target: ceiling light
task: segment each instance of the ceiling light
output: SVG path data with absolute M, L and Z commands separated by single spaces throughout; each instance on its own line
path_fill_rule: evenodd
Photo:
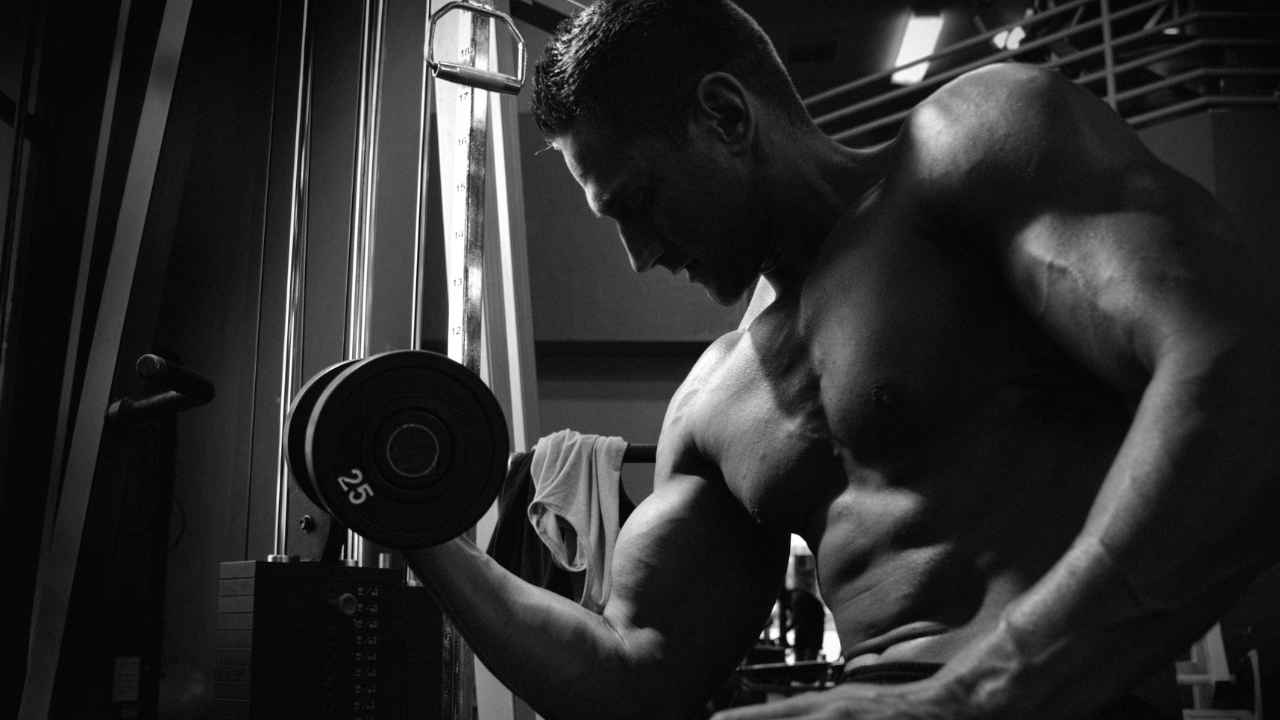
M 1015 50 L 1019 48 L 1022 41 L 1026 36 L 1025 30 L 1020 26 L 1016 26 L 1010 30 L 998 32 L 992 39 L 993 44 L 998 48 L 1002 50 Z
M 917 15 L 913 13 L 908 21 L 894 67 L 901 67 L 927 57 L 934 52 L 943 24 L 942 15 Z M 920 82 L 927 73 L 928 62 L 921 62 L 906 68 L 894 72 L 891 78 L 892 83 L 906 85 Z

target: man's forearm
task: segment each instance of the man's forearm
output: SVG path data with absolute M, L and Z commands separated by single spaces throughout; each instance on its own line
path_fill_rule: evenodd
M 1109 474 L 1085 528 L 1065 557 L 1006 613 L 999 630 L 950 664 L 944 676 L 971 697 L 980 717 L 1072 717 L 1160 667 L 1202 634 L 1255 575 L 1275 560 L 1275 543 L 1268 540 L 1268 507 L 1275 504 L 1275 394 L 1265 373 L 1225 362 L 1164 364 L 1147 389 L 1129 435 Z
M 950 662 L 938 678 L 954 701 L 955 719 L 1008 720 L 1031 717 L 1041 720 L 1079 720 L 1156 672 L 1173 671 L 1174 656 L 1189 647 L 1221 613 L 1240 588 L 1244 573 L 1234 581 L 1220 583 L 1178 611 L 1142 609 L 1131 597 L 1122 579 L 1109 571 L 1093 550 L 1081 545 L 1039 587 L 1007 612 L 996 629 Z M 1070 596 L 1057 589 L 1066 586 L 1073 588 Z
M 644 703 L 658 694 L 631 691 L 644 689 L 644 672 L 634 661 L 622 636 L 606 619 L 554 593 L 527 583 L 504 569 L 468 540 L 456 539 L 438 547 L 408 552 L 407 559 L 482 661 L 499 679 L 546 717 L 559 718 L 591 717 L 596 718 L 627 717 L 644 710 Z

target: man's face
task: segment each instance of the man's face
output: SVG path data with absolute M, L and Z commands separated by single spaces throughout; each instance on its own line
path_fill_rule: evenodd
M 710 143 L 693 138 L 682 144 L 658 137 L 624 141 L 612 134 L 581 122 L 574 129 L 552 141 L 564 156 L 566 165 L 583 190 L 588 205 L 597 216 L 613 218 L 634 270 L 641 272 L 658 265 L 676 274 L 684 270 L 690 280 L 703 285 L 713 299 L 725 305 L 735 302 L 753 285 L 763 259 L 759 250 L 762 225 L 756 221 L 750 204 L 748 174 Z

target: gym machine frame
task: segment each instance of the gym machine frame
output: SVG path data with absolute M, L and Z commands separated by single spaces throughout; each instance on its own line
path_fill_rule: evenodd
M 381 52 L 384 11 L 382 2 L 367 3 L 363 32 L 360 101 L 348 282 L 344 360 L 321 371 L 294 393 L 301 371 L 306 253 L 306 169 L 309 151 L 310 42 L 305 26 L 300 65 L 281 382 L 280 455 L 277 462 L 275 532 L 270 562 L 287 564 L 288 480 L 290 474 L 307 497 L 348 528 L 342 561 L 357 572 L 375 561 L 380 569 L 393 565 L 389 554 L 365 543 L 367 538 L 391 548 L 436 544 L 468 530 L 493 502 L 503 478 L 509 443 L 501 406 L 481 380 L 486 358 L 483 339 L 485 198 L 489 132 L 488 91 L 515 94 L 524 83 L 524 41 L 509 16 L 471 0 L 457 0 L 428 14 L 421 98 L 410 349 L 368 357 Z M 442 162 L 452 151 L 466 157 L 464 178 L 450 178 L 451 163 L 441 162 L 449 305 L 448 358 L 423 350 L 428 143 L 432 93 L 428 74 L 455 84 L 437 97 Z M 475 703 L 471 653 L 444 619 L 441 693 L 443 717 L 470 717 Z M 464 16 L 463 32 L 470 40 L 459 52 L 471 65 L 436 59 L 437 26 L 449 15 Z M 497 24 L 504 25 L 516 40 L 517 70 L 513 77 L 489 70 Z M 225 566 L 223 583 L 244 593 L 254 583 L 234 567 L 230 577 Z M 512 404 L 522 373 L 533 376 L 515 352 Z M 502 317 L 512 324 L 511 274 L 503 267 L 508 292 Z M 357 697 L 353 711 L 372 714 L 376 708 Z M 525 444 L 530 433 L 517 418 L 517 444 Z M 499 203 L 506 197 L 505 173 L 498 167 Z M 451 104 L 457 136 L 449 137 L 448 109 Z M 425 514 L 432 522 L 415 534 L 409 526 L 422 525 Z M 244 595 L 234 595 L 222 600 L 243 605 Z M 386 527 L 392 518 L 404 522 L 394 530 Z M 345 605 L 362 609 L 368 604 L 356 601 Z M 450 211 L 460 203 L 462 215 Z

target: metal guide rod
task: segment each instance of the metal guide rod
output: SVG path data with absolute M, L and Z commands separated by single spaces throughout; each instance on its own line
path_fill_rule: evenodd
M 491 148 L 495 187 L 495 218 L 499 272 L 503 289 L 501 318 L 494 321 L 505 341 L 510 406 L 509 421 L 514 449 L 529 449 L 538 437 L 536 381 L 532 335 L 532 307 L 530 297 L 523 189 L 518 121 L 518 98 L 509 95 L 491 98 Z M 490 41 L 497 45 L 495 37 Z
M 358 122 L 354 173 L 350 252 L 348 271 L 347 332 L 345 344 L 345 359 L 352 360 L 367 357 L 370 351 L 369 329 L 373 283 L 374 229 L 379 115 L 381 102 L 381 70 L 385 7 L 383 0 L 365 0 L 362 27 Z M 346 548 L 346 561 L 359 565 L 364 554 L 364 538 L 348 530 Z
M 309 0 L 303 0 L 294 143 L 292 162 L 289 239 L 287 267 L 278 435 L 280 441 L 276 459 L 275 522 L 272 553 L 267 559 L 277 562 L 288 561 L 287 541 L 289 486 L 289 472 L 285 457 L 285 443 L 288 409 L 302 380 L 302 350 L 305 333 L 305 305 L 307 242 L 307 199 L 309 171 L 312 64 Z
M 191 8 L 191 0 L 171 0 L 165 4 L 127 174 L 117 222 L 72 435 L 63 492 L 57 507 L 53 536 L 39 563 L 34 597 L 27 671 L 19 715 L 20 720 L 42 720 L 49 717 L 66 623 L 111 388 L 127 314 L 150 201 Z

